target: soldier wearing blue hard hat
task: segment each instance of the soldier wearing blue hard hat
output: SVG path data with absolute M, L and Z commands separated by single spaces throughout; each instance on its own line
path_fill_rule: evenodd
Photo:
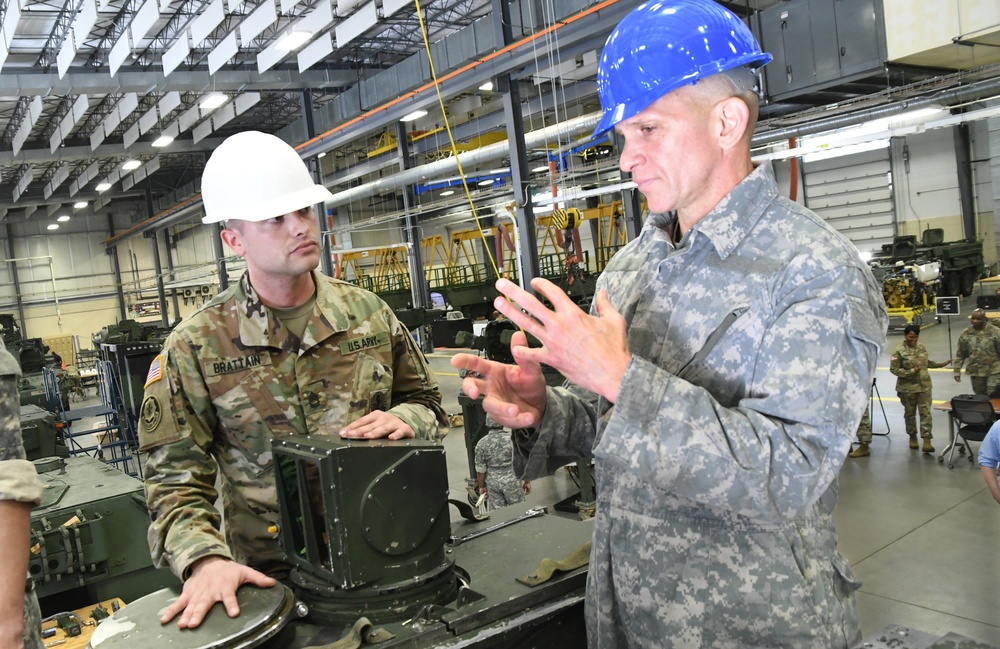
M 484 394 L 483 407 L 495 420 L 513 429 L 514 469 L 520 479 L 534 479 L 576 459 L 595 459 L 597 500 L 586 604 L 589 647 L 776 647 L 845 648 L 861 639 L 853 592 L 860 586 L 838 550 L 833 516 L 838 494 L 837 478 L 863 411 L 888 322 L 880 288 L 852 244 L 810 211 L 780 196 L 770 165 L 754 166 L 749 145 L 757 117 L 756 69 L 770 60 L 738 17 L 711 0 L 665 0 L 640 4 L 611 32 L 599 64 L 598 83 L 603 112 L 597 134 L 613 128 L 624 138 L 619 167 L 630 173 L 650 208 L 641 232 L 612 258 L 601 275 L 591 313 L 582 312 L 556 285 L 539 278 L 530 284 L 552 307 L 505 279 L 496 282 L 500 297 L 493 306 L 543 344 L 532 349 L 519 331 L 512 340 L 513 367 L 466 355 L 454 356 L 453 365 L 476 372 L 463 380 L 463 391 L 473 399 Z M 568 379 L 565 388 L 546 387 L 539 365 L 550 365 Z

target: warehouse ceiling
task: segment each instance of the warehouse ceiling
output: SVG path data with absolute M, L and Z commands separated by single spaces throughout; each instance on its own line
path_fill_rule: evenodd
M 418 73 L 401 71 L 427 65 L 422 24 L 410 0 L 0 0 L 0 223 L 50 223 L 61 217 L 100 219 L 100 228 L 107 228 L 107 213 L 128 214 L 132 223 L 150 222 L 152 216 L 196 206 L 201 172 L 209 153 L 229 134 L 250 129 L 276 133 L 297 146 L 305 157 L 333 153 L 319 164 L 334 192 L 383 175 L 395 152 L 393 125 L 413 107 L 430 111 L 413 146 L 421 164 L 441 156 L 446 141 L 436 97 Z M 513 21 L 523 28 L 517 50 L 484 58 L 478 50 L 456 54 L 441 45 L 460 32 L 493 35 L 493 0 L 430 0 L 419 4 L 428 42 L 441 56 L 435 63 L 455 135 L 467 148 L 505 131 L 501 94 L 479 91 L 480 84 L 511 72 L 520 90 L 526 131 L 597 110 L 593 78 L 596 57 L 610 28 L 637 2 L 630 0 L 518 0 L 512 4 Z M 782 124 L 835 102 L 847 107 L 851 100 L 897 86 L 934 78 L 941 71 L 909 70 L 897 77 L 888 68 L 885 75 L 811 93 L 808 97 L 765 105 L 763 117 Z M 742 17 L 776 4 L 779 0 L 736 0 L 724 3 Z M 286 37 L 306 33 L 306 40 L 286 51 Z M 587 14 L 587 20 L 560 19 L 572 4 L 574 17 Z M 389 88 L 382 82 L 394 70 L 400 71 Z
M 147 186 L 157 198 L 197 181 L 207 155 L 227 135 L 250 128 L 274 133 L 302 119 L 305 90 L 314 110 L 368 75 L 391 66 L 424 48 L 422 32 L 412 2 L 299 2 L 284 0 L 257 3 L 220 0 L 0 0 L 0 123 L 5 125 L 0 136 L 0 214 L 17 221 L 37 214 L 72 213 L 74 204 L 88 203 L 85 212 L 107 211 L 112 200 L 125 199 L 127 209 L 144 209 Z M 433 0 L 421 4 L 429 42 L 435 42 L 489 13 L 489 0 Z M 292 52 L 280 49 L 280 40 L 293 31 L 313 34 L 313 39 Z M 158 147 L 157 138 L 173 136 L 171 143 Z M 222 103 L 206 106 L 208 98 Z

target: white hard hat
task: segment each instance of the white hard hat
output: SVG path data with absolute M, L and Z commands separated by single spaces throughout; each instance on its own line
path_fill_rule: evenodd
M 297 211 L 333 197 L 327 188 L 314 182 L 303 160 L 291 146 L 276 136 L 256 131 L 247 131 L 230 136 L 214 151 L 205 166 L 202 176 L 202 199 L 205 212 L 202 223 L 213 223 L 232 219 L 250 221 L 261 221 Z

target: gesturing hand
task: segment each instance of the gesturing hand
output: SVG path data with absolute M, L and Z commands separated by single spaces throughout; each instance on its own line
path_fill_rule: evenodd
M 493 304 L 496 309 L 543 344 L 539 349 L 512 345 L 512 352 L 518 363 L 543 363 L 556 369 L 571 383 L 603 396 L 613 403 L 617 401 L 618 391 L 631 357 L 627 344 L 625 319 L 612 307 L 605 290 L 599 291 L 595 297 L 596 316 L 592 316 L 582 310 L 556 285 L 540 277 L 531 281 L 531 287 L 549 301 L 553 309 L 547 308 L 542 302 L 512 282 L 501 278 L 495 286 L 499 292 L 512 300 L 516 306 L 499 296 Z

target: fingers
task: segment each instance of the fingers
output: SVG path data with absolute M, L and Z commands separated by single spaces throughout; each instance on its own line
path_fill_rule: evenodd
M 482 404 L 484 411 L 505 426 L 512 428 L 526 428 L 533 427 L 536 423 L 534 414 L 526 411 L 521 411 L 517 405 L 503 400 L 492 395 L 487 395 L 483 400 Z
M 465 353 L 460 353 L 453 356 L 450 360 L 451 365 L 455 368 L 461 370 L 466 370 L 484 374 L 488 366 L 488 361 L 476 355 Z
M 565 292 L 555 284 L 550 281 L 536 276 L 530 283 L 531 287 L 548 300 L 556 312 L 567 309 L 580 310 L 579 306 L 571 300 Z
M 224 601 L 229 617 L 234 617 L 239 614 L 239 608 L 235 598 L 235 592 L 231 591 L 228 593 L 224 592 L 213 595 L 206 591 L 202 591 L 193 597 L 178 621 L 178 628 L 195 628 L 199 626 L 216 601 Z M 235 612 L 231 606 L 235 608 Z
M 222 601 L 227 613 L 230 618 L 234 618 L 238 616 L 240 612 L 239 606 L 235 591 L 230 591 L 223 594 Z
M 395 440 L 414 437 L 415 433 L 410 426 L 394 415 L 380 410 L 376 410 L 369 413 L 345 426 L 339 433 L 341 437 L 353 439 L 378 439 L 386 437 Z
M 190 598 L 188 593 L 182 592 L 178 599 L 165 609 L 159 620 L 161 624 L 165 624 L 171 621 L 179 613 L 185 609 Z
M 598 315 L 603 318 L 616 316 L 620 318 L 621 316 L 611 303 L 608 297 L 606 289 L 601 289 L 596 293 L 594 304 L 596 308 Z
M 248 583 L 263 588 L 269 588 L 274 586 L 278 582 L 273 578 L 269 577 L 258 571 L 251 569 L 244 579 L 244 583 Z

